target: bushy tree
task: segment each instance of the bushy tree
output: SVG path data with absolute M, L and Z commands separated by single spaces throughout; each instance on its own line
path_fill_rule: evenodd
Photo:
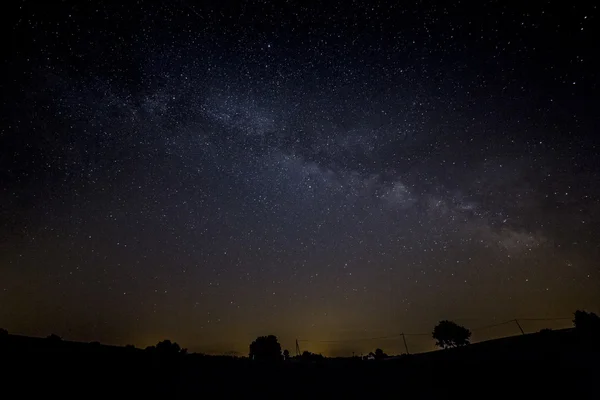
M 156 344 L 155 350 L 159 353 L 162 354 L 178 354 L 182 351 L 181 350 L 180 346 L 175 342 L 171 342 L 170 340 L 164 340 Z
M 377 360 L 381 360 L 386 358 L 389 356 L 385 353 L 384 353 L 382 349 L 378 348 L 375 350 L 374 357 Z
M 470 330 L 453 322 L 454 321 L 443 320 L 436 325 L 432 334 L 433 337 L 436 341 L 436 346 L 443 348 L 456 347 L 466 345 L 470 343 L 471 334 Z
M 8 335 L 8 331 L 6 329 L 0 328 L 0 336 L 4 336 Z
M 304 351 L 301 356 L 301 360 L 304 361 L 311 362 L 316 361 L 320 361 L 324 359 L 324 358 L 325 357 L 320 354 L 318 354 L 312 353 L 308 351 Z
M 285 361 L 289 360 L 290 356 L 289 350 L 285 349 L 283 352 L 283 357 Z
M 592 337 L 596 337 L 600 336 L 600 318 L 596 313 L 577 310 L 574 314 L 574 318 L 573 322 L 575 326 L 577 332 L 584 335 Z
M 281 347 L 278 341 L 276 336 L 272 335 L 266 336 L 261 336 L 251 343 L 249 347 L 249 357 L 251 360 L 262 361 L 277 361 L 281 360 Z

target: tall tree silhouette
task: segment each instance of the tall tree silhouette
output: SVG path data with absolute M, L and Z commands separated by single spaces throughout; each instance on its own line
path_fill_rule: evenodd
M 250 344 L 249 353 L 249 358 L 253 360 L 260 361 L 277 361 L 281 360 L 281 347 L 278 341 L 276 336 L 272 335 L 266 336 L 260 336 L 254 341 Z
M 470 343 L 471 330 L 459 325 L 452 321 L 442 320 L 436 325 L 432 334 L 433 337 L 436 341 L 436 345 L 442 348 L 455 347 L 466 345 Z
M 574 318 L 573 322 L 575 326 L 576 330 L 579 334 L 591 339 L 593 338 L 600 341 L 600 318 L 596 313 L 577 310 L 574 314 Z

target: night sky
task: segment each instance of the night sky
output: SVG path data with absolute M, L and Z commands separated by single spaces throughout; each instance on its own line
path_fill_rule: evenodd
M 371 1 L 199 2 L 184 0 L 156 2 L 16 2 L 7 10 L 1 62 L 0 207 L 0 326 L 14 333 L 39 336 L 55 333 L 67 339 L 145 347 L 167 337 L 196 352 L 247 354 L 248 344 L 258 335 L 275 334 L 293 354 L 295 339 L 309 339 L 302 348 L 331 355 L 368 351 L 379 345 L 391 354 L 403 350 L 398 339 L 354 342 L 349 339 L 394 335 L 400 332 L 430 332 L 437 321 L 450 318 L 471 328 L 515 318 L 569 317 L 576 308 L 599 312 L 600 304 L 600 162 L 599 62 L 597 37 L 598 9 L 588 1 L 524 2 L 517 9 L 495 1 L 403 4 Z M 414 338 L 414 350 L 432 348 L 430 337 Z M 342 343 L 319 343 L 315 340 L 349 340 Z

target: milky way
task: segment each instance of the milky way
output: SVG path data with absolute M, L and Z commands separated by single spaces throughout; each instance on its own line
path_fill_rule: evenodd
M 347 342 L 340 345 L 316 342 L 429 331 L 440 318 L 452 319 L 472 327 L 518 317 L 569 317 L 576 308 L 599 309 L 598 233 L 599 205 L 597 58 L 592 38 L 598 10 L 591 6 L 552 5 L 515 9 L 480 1 L 476 6 L 339 4 L 309 8 L 288 1 L 285 6 L 251 1 L 236 6 L 180 1 L 108 6 L 65 4 L 43 8 L 26 2 L 11 12 L 13 44 L 3 51 L 1 166 L 0 324 L 12 332 L 44 336 L 53 332 L 70 339 L 145 346 L 167 337 L 194 351 L 246 353 L 248 343 L 259 334 L 275 333 L 290 350 L 298 337 L 306 348 L 328 354 L 350 354 L 381 345 L 391 353 L 401 351 L 400 342 Z M 431 348 L 431 340 L 414 341 L 415 350 Z

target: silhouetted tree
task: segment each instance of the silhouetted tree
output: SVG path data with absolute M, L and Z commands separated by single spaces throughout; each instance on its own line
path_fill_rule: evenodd
M 283 352 L 283 357 L 285 361 L 289 360 L 290 355 L 289 350 L 285 349 Z
M 466 328 L 455 323 L 453 321 L 443 320 L 438 323 L 432 334 L 433 337 L 436 341 L 436 345 L 442 348 L 454 347 L 466 345 L 470 343 L 471 332 Z
M 261 336 L 251 343 L 249 347 L 249 357 L 251 360 L 264 361 L 277 361 L 281 360 L 281 347 L 278 341 L 276 336 L 272 335 L 267 336 Z
M 181 350 L 180 346 L 175 342 L 171 342 L 170 340 L 164 340 L 156 344 L 155 348 L 158 353 L 166 355 L 169 354 L 179 354 Z
M 324 357 L 320 354 L 318 354 L 312 353 L 308 351 L 304 351 L 301 356 L 301 360 L 304 361 L 311 362 L 316 361 L 320 361 L 324 359 Z
M 588 312 L 577 310 L 574 314 L 574 318 L 573 322 L 578 333 L 590 337 L 600 337 L 600 317 L 592 312 Z
M 378 348 L 375 350 L 374 357 L 377 360 L 381 360 L 388 357 L 389 356 L 385 353 L 384 353 L 382 349 Z
M 125 349 L 130 350 L 134 350 L 137 348 L 132 344 L 127 344 L 125 347 Z
M 0 336 L 4 336 L 8 335 L 8 331 L 6 329 L 0 328 Z

